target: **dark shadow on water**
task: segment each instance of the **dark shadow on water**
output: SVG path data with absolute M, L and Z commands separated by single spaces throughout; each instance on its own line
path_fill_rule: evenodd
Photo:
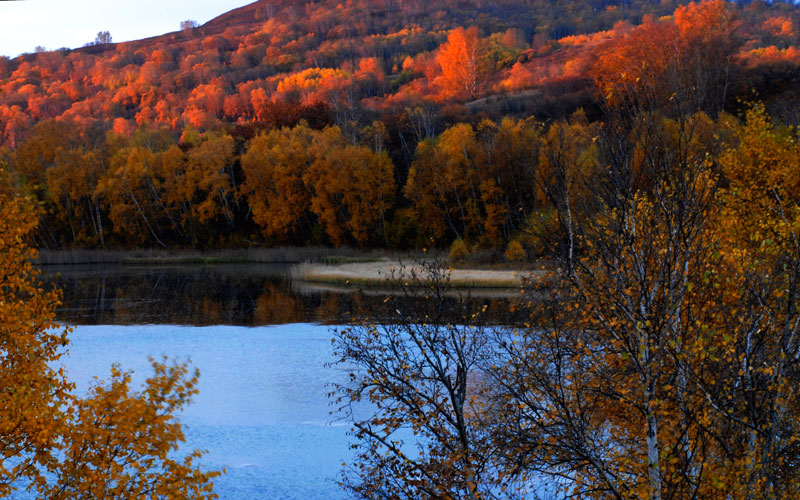
M 284 264 L 218 264 L 214 265 L 166 265 L 162 266 L 110 265 L 44 266 L 42 281 L 63 290 L 63 303 L 56 315 L 60 322 L 78 325 L 105 324 L 175 324 L 200 326 L 221 324 L 247 326 L 313 322 L 336 324 L 346 323 L 375 311 L 392 290 L 387 288 L 369 288 L 322 286 L 292 280 L 289 273 L 290 267 Z M 508 311 L 508 303 L 515 291 L 501 291 L 471 291 L 472 299 L 478 308 L 485 304 L 495 311 Z

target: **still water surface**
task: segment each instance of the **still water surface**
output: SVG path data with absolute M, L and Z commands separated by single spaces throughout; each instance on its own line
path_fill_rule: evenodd
M 94 375 L 107 374 L 111 362 L 119 362 L 124 368 L 134 370 L 138 381 L 144 380 L 149 370 L 148 356 L 166 355 L 190 360 L 201 372 L 199 394 L 182 415 L 187 440 L 184 450 L 199 449 L 209 450 L 201 461 L 205 466 L 216 469 L 225 468 L 227 473 L 215 481 L 215 490 L 222 499 L 327 499 L 345 498 L 335 484 L 342 460 L 348 458 L 348 425 L 334 421 L 329 414 L 326 384 L 343 379 L 343 373 L 323 366 L 331 359 L 329 327 L 312 324 L 287 324 L 261 327 L 217 326 L 201 327 L 166 325 L 129 326 L 78 326 L 73 333 L 69 356 L 65 363 L 71 378 L 79 384 L 78 390 L 85 390 Z
M 143 381 L 150 371 L 148 356 L 188 359 L 201 373 L 198 397 L 181 415 L 187 440 L 183 450 L 208 449 L 201 463 L 211 469 L 225 468 L 227 473 L 215 481 L 215 490 L 222 500 L 290 499 L 331 500 L 348 498 L 336 485 L 342 462 L 350 459 L 348 424 L 330 415 L 329 384 L 346 380 L 346 372 L 325 365 L 332 360 L 330 325 L 341 324 L 374 308 L 389 292 L 321 287 L 293 281 L 283 265 L 219 265 L 215 266 L 77 266 L 45 269 L 45 278 L 63 290 L 64 304 L 58 313 L 59 320 L 75 326 L 65 364 L 79 391 L 85 391 L 95 376 L 106 377 L 113 362 L 135 372 L 134 380 Z

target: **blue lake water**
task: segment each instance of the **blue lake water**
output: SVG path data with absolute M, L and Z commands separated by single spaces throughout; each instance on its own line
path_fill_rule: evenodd
M 327 396 L 328 384 L 346 378 L 344 371 L 324 367 L 331 358 L 330 327 L 312 324 L 286 324 L 275 326 L 253 327 L 220 326 L 196 327 L 165 325 L 131 326 L 76 326 L 71 336 L 70 353 L 63 361 L 79 391 L 85 391 L 95 375 L 106 376 L 113 362 L 135 372 L 133 381 L 141 383 L 150 371 L 148 356 L 159 357 L 163 354 L 180 359 L 190 359 L 192 365 L 200 369 L 199 394 L 182 415 L 187 442 L 183 448 L 187 450 L 198 448 L 209 450 L 201 461 L 207 468 L 225 468 L 227 473 L 215 481 L 215 490 L 222 500 L 294 499 L 327 500 L 346 498 L 336 484 L 342 461 L 348 459 L 348 425 L 331 417 Z

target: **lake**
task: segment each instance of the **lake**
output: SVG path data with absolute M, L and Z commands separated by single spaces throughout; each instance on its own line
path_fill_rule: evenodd
M 342 462 L 350 459 L 348 424 L 330 415 L 329 384 L 346 380 L 346 372 L 325 365 L 332 360 L 331 328 L 373 309 L 390 291 L 343 289 L 292 281 L 284 265 L 142 266 L 92 266 L 46 267 L 44 279 L 63 289 L 64 302 L 57 315 L 60 321 L 75 326 L 65 364 L 79 391 L 85 391 L 95 376 L 106 377 L 113 362 L 135 372 L 134 381 L 142 381 L 149 373 L 148 356 L 188 360 L 201 371 L 198 397 L 181 415 L 187 440 L 183 450 L 208 449 L 201 462 L 210 469 L 226 468 L 227 473 L 215 481 L 215 490 L 222 500 L 292 499 L 331 500 L 348 498 L 336 485 Z M 501 297 L 479 299 L 493 303 L 505 300 Z

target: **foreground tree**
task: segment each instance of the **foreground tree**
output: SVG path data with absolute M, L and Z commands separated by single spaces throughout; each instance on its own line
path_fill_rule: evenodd
M 560 482 L 565 494 L 601 498 L 636 499 L 767 499 L 796 497 L 799 480 L 794 467 L 800 455 L 796 437 L 800 404 L 797 394 L 798 318 L 797 174 L 789 167 L 799 156 L 791 132 L 773 129 L 762 114 L 750 112 L 745 126 L 734 125 L 734 141 L 721 155 L 703 138 L 708 119 L 703 114 L 673 122 L 642 123 L 629 135 L 639 146 L 625 148 L 646 155 L 647 160 L 616 163 L 612 148 L 620 145 L 601 138 L 605 168 L 571 174 L 572 182 L 554 187 L 560 229 L 559 269 L 545 301 L 534 299 L 528 326 L 505 333 L 499 344 L 508 363 L 493 372 L 500 389 L 499 411 L 505 424 L 496 435 L 507 453 L 506 471 L 526 479 L 545 477 Z M 638 175 L 626 169 L 637 163 Z
M 185 365 L 168 365 L 165 360 L 161 362 L 152 361 L 154 375 L 147 380 L 143 392 L 133 392 L 130 387 L 131 373 L 122 372 L 118 366 L 112 367 L 110 380 L 98 382 L 85 399 L 76 399 L 72 404 L 59 445 L 63 454 L 50 468 L 57 478 L 42 489 L 45 499 L 85 499 L 116 498 L 121 499 L 218 498 L 212 491 L 212 480 L 219 473 L 202 471 L 194 464 L 201 454 L 198 450 L 180 460 L 174 456 L 180 442 L 184 440 L 183 430 L 173 415 L 184 407 L 196 392 L 198 372 L 190 373 Z
M 511 328 L 472 328 L 482 317 L 460 312 L 452 320 L 445 301 L 433 291 L 423 291 L 415 309 L 389 298 L 388 314 L 337 336 L 336 346 L 343 362 L 355 367 L 350 384 L 341 390 L 345 402 L 369 401 L 378 409 L 365 420 L 353 406 L 359 480 L 347 486 L 364 498 L 483 498 L 495 496 L 537 495 L 541 484 L 555 485 L 563 497 L 628 500 L 795 499 L 800 489 L 799 395 L 800 323 L 800 179 L 796 166 L 800 153 L 795 129 L 773 125 L 758 105 L 741 122 L 724 116 L 715 123 L 703 112 L 671 119 L 652 109 L 593 129 L 580 121 L 553 125 L 541 142 L 538 183 L 556 223 L 536 234 L 558 262 L 548 282 L 516 307 L 529 316 Z
M 8 186 L 0 186 L 0 315 L 0 403 L 0 496 L 9 496 L 20 483 L 39 485 L 46 483 L 41 471 L 52 459 L 51 454 L 56 447 L 60 428 L 65 424 L 64 404 L 71 386 L 60 372 L 51 367 L 59 359 L 61 346 L 66 343 L 66 332 L 55 330 L 53 311 L 59 299 L 57 292 L 44 292 L 35 282 L 35 274 L 30 261 L 35 253 L 22 242 L 34 230 L 35 223 L 30 202 L 16 198 L 9 193 Z
M 57 499 L 117 498 L 121 499 L 214 498 L 211 480 L 220 473 L 203 471 L 194 464 L 199 452 L 192 453 L 181 461 L 173 457 L 183 435 L 175 416 L 196 392 L 197 372 L 190 374 L 184 364 L 154 363 L 154 374 L 139 393 L 131 391 L 129 374 L 114 368 L 107 383 L 99 383 L 84 397 L 79 397 L 57 363 L 68 340 L 68 329 L 61 329 L 54 322 L 54 312 L 60 298 L 59 292 L 43 290 L 31 261 L 36 253 L 24 243 L 36 226 L 36 216 L 33 203 L 13 195 L 4 172 L 0 172 L 0 362 L 0 497 L 10 496 L 19 488 L 38 491 L 40 498 Z
M 709 163 L 686 153 L 687 136 L 672 145 L 663 134 L 648 140 L 647 151 L 658 152 L 648 165 L 660 181 L 648 193 L 637 188 L 629 180 L 613 175 L 616 165 L 591 171 L 573 171 L 554 187 L 560 231 L 559 273 L 547 300 L 531 308 L 533 327 L 510 333 L 502 344 L 508 363 L 495 374 L 507 399 L 501 406 L 510 424 L 498 434 L 509 453 L 508 463 L 523 476 L 540 474 L 560 480 L 567 494 L 625 499 L 710 498 L 717 494 L 710 479 L 715 461 L 711 439 L 698 420 L 704 413 L 687 366 L 702 366 L 706 352 L 694 352 L 699 342 L 706 347 L 714 341 L 693 319 L 705 316 L 708 287 L 694 281 L 716 269 L 710 244 L 714 240 L 713 227 L 706 224 L 713 216 L 717 180 Z M 579 163 L 558 170 L 579 169 Z
M 384 302 L 385 308 L 374 315 L 382 324 L 367 323 L 337 331 L 334 344 L 339 363 L 351 370 L 350 383 L 338 387 L 337 395 L 343 417 L 352 421 L 358 442 L 355 462 L 345 475 L 344 486 L 358 497 L 372 499 L 407 498 L 434 498 L 465 499 L 494 498 L 499 493 L 501 480 L 493 466 L 496 455 L 492 450 L 488 427 L 481 417 L 483 388 L 478 372 L 479 363 L 491 354 L 483 313 L 472 313 L 468 300 L 448 294 L 448 274 L 435 263 L 405 270 L 389 278 L 403 291 Z
M 800 476 L 797 465 L 800 455 L 800 400 L 797 389 L 800 378 L 800 310 L 800 180 L 797 163 L 800 156 L 796 130 L 771 123 L 762 106 L 755 106 L 747 112 L 745 123 L 733 123 L 734 143 L 721 156 L 721 167 L 730 184 L 724 193 L 723 217 L 728 230 L 721 246 L 736 280 L 729 279 L 728 297 L 731 305 L 718 320 L 729 336 L 718 350 L 719 362 L 714 365 L 718 377 L 704 380 L 703 393 L 716 414 L 727 423 L 728 432 L 722 436 L 726 446 L 732 453 L 737 475 L 730 478 L 743 498 L 795 499 L 800 493 Z

